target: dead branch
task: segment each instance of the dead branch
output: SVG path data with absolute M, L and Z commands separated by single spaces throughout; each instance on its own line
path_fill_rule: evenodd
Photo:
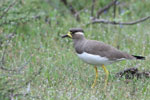
M 89 23 L 87 25 L 91 24 L 95 24 L 100 23 L 107 24 L 120 25 L 132 25 L 143 22 L 149 19 L 150 19 L 150 16 L 146 16 L 148 17 L 144 17 L 138 20 L 129 22 L 121 22 L 111 21 L 103 19 L 95 19 L 93 20 Z
M 113 0 L 113 1 L 109 3 L 109 4 L 104 7 L 99 9 L 97 13 L 97 18 L 99 18 L 102 13 L 107 10 L 111 8 L 110 7 L 114 5 L 114 3 L 115 5 L 117 0 Z
M 80 21 L 80 17 L 76 10 L 73 8 L 72 4 L 70 4 L 66 1 L 68 0 L 61 0 L 62 3 L 63 1 L 63 3 L 69 10 L 74 17 L 75 15 L 76 20 L 79 21 Z
M 150 78 L 150 72 L 148 71 L 139 72 L 138 68 L 136 67 L 131 67 L 133 68 L 128 68 L 124 70 L 117 73 L 116 74 L 115 76 L 119 78 L 123 77 L 124 75 L 126 79 L 133 79 L 135 76 L 137 79 L 144 78 Z
M 115 76 L 117 77 L 121 77 L 125 75 L 125 74 L 129 74 L 129 73 L 133 75 L 138 72 L 138 68 L 132 67 L 133 68 L 128 68 L 124 70 L 117 73 L 116 74 Z
M 17 0 L 13 2 L 12 2 L 4 11 L 0 17 L 1 20 L 2 16 L 3 18 L 5 14 L 16 4 Z

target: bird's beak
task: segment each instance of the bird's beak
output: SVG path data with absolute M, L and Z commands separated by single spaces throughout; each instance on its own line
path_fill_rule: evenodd
M 62 36 L 62 38 L 66 38 L 67 37 L 72 38 L 71 32 L 66 33 L 68 34 Z

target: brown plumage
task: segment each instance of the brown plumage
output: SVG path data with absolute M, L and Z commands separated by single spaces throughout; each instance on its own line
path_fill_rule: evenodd
M 92 88 L 95 87 L 98 76 L 97 65 L 101 65 L 104 70 L 106 74 L 105 83 L 105 87 L 107 86 L 107 82 L 109 74 L 109 73 L 105 66 L 103 65 L 111 64 L 111 63 L 125 59 L 145 59 L 145 57 L 139 56 L 131 55 L 125 52 L 119 50 L 109 45 L 99 41 L 93 40 L 89 40 L 85 38 L 83 33 L 84 31 L 80 28 L 73 28 L 72 30 L 71 28 L 67 35 L 62 36 L 62 38 L 68 37 L 73 39 L 74 45 L 75 50 L 79 58 L 83 60 L 85 62 L 89 64 L 95 65 L 95 70 L 96 74 L 94 82 L 92 86 Z
M 108 58 L 110 60 L 126 59 L 145 59 L 145 57 L 141 56 L 139 56 L 131 55 L 125 52 L 119 50 L 113 47 L 112 46 L 99 41 L 93 40 L 89 40 L 85 38 L 83 32 L 84 32 L 83 29 L 79 28 L 73 28 L 71 29 L 70 30 L 71 34 L 74 44 L 75 50 L 78 54 L 82 54 L 84 52 L 96 55 L 100 55 L 99 56 Z M 68 36 L 66 35 L 62 37 Z
M 84 52 L 96 55 L 100 55 L 99 56 L 108 58 L 110 60 L 115 60 L 124 58 L 127 59 L 134 59 L 136 58 L 132 56 L 113 47 L 109 45 L 102 42 L 101 42 L 94 40 L 88 40 L 84 39 L 86 40 L 81 40 L 81 43 L 84 45 L 80 45 L 80 43 L 75 41 L 74 40 L 75 49 L 77 53 L 82 53 Z

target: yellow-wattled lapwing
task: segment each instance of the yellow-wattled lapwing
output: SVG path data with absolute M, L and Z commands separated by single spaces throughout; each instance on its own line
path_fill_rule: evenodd
M 103 65 L 113 64 L 111 63 L 123 60 L 142 59 L 141 60 L 145 59 L 145 57 L 141 56 L 130 55 L 130 54 L 123 52 L 109 45 L 99 41 L 93 40 L 89 40 L 84 37 L 84 33 L 83 29 L 79 28 L 71 28 L 67 35 L 62 36 L 62 38 L 68 37 L 73 39 L 74 45 L 75 50 L 79 58 L 83 60 L 85 62 L 89 64 L 91 64 L 95 66 L 94 69 L 95 67 L 96 74 L 94 82 L 92 86 L 92 89 L 96 84 L 96 82 L 98 77 L 98 73 L 97 66 L 100 65 L 104 70 L 106 74 L 105 82 L 105 86 L 106 88 L 109 73 L 105 66 Z

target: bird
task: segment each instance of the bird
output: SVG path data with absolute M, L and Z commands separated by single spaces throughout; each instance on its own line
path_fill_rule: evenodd
M 98 77 L 98 71 L 97 66 L 101 66 L 103 69 L 105 73 L 105 83 L 104 87 L 107 87 L 108 81 L 109 72 L 105 66 L 113 63 L 116 62 L 124 60 L 144 60 L 145 58 L 146 57 L 142 56 L 131 55 L 125 52 L 121 51 L 114 47 L 110 45 L 100 41 L 94 40 L 90 40 L 85 38 L 83 29 L 81 28 L 71 28 L 67 34 L 62 36 L 62 38 L 67 38 L 67 37 L 72 39 L 73 41 L 73 45 L 75 49 L 75 51 L 78 57 L 83 61 L 88 64 L 93 65 L 96 73 L 94 81 L 91 87 L 92 88 L 94 88 L 96 84 Z

